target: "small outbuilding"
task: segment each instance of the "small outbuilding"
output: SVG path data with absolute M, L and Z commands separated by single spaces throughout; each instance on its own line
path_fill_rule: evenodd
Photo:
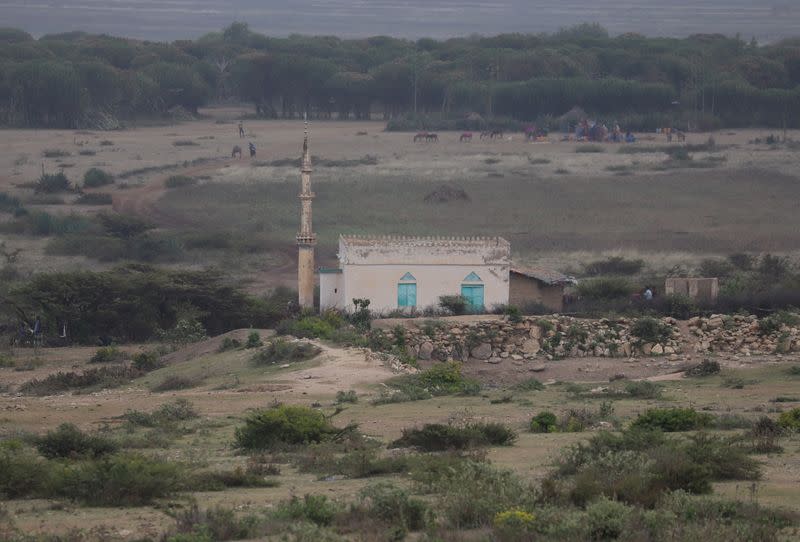
M 574 278 L 553 270 L 539 267 L 515 267 L 510 270 L 510 286 L 509 303 L 520 308 L 524 308 L 533 304 L 540 304 L 555 312 L 562 312 L 564 307 L 564 291 L 566 286 L 578 283 Z
M 718 278 L 693 278 L 671 277 L 666 279 L 665 284 L 665 295 L 681 295 L 705 303 L 712 303 L 716 302 L 719 294 L 719 282 Z

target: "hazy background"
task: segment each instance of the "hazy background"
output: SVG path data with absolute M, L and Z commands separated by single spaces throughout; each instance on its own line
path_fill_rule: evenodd
M 754 37 L 763 43 L 798 34 L 800 26 L 800 2 L 796 0 L 509 0 L 136 0 L 0 0 L 0 25 L 22 28 L 36 35 L 74 30 L 81 30 L 155 40 L 189 38 L 220 29 L 235 20 L 247 22 L 253 30 L 282 37 L 291 33 L 326 34 L 348 37 L 384 34 L 414 38 L 462 36 L 473 33 L 488 35 L 504 32 L 552 32 L 564 26 L 586 22 L 598 22 L 614 34 L 627 32 L 680 37 L 695 33 L 740 33 L 745 40 Z

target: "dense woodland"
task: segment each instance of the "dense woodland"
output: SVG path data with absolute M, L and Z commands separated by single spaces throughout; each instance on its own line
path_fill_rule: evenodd
M 384 37 L 345 40 L 330 36 L 274 38 L 254 33 L 245 24 L 237 23 L 192 41 L 157 43 L 76 32 L 33 38 L 22 30 L 0 29 L 0 124 L 7 126 L 69 128 L 94 128 L 113 125 L 113 121 L 160 117 L 179 107 L 192 113 L 205 104 L 237 99 L 254 104 L 256 114 L 266 117 L 296 117 L 308 112 L 312 117 L 364 119 L 375 113 L 394 120 L 393 126 L 413 128 L 425 119 L 463 119 L 467 116 L 498 122 L 506 120 L 549 122 L 576 106 L 609 122 L 617 121 L 633 128 L 650 128 L 668 123 L 691 123 L 696 127 L 759 125 L 800 127 L 800 38 L 763 46 L 734 37 L 701 34 L 684 39 L 648 38 L 634 33 L 612 37 L 598 25 L 582 25 L 547 35 L 508 34 L 491 37 L 474 36 L 437 41 L 429 38 L 414 41 Z

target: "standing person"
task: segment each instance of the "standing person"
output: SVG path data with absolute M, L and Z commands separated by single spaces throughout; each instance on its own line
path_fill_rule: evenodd
M 647 301 L 652 301 L 653 297 L 653 293 L 651 288 L 648 286 L 646 286 L 643 295 L 644 300 Z
M 41 346 L 42 332 L 42 325 L 40 317 L 37 315 L 34 322 L 32 332 L 33 330 L 33 336 L 34 346 Z
M 256 149 L 255 145 L 251 142 L 249 142 L 249 147 L 250 157 L 252 158 L 256 156 Z
M 244 138 L 245 136 L 245 132 L 243 126 L 243 121 L 239 121 L 238 126 L 239 136 L 240 138 Z

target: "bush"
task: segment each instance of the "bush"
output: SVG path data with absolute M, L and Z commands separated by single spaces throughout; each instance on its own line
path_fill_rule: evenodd
M 545 389 L 545 385 L 535 378 L 530 378 L 525 380 L 514 385 L 512 389 L 516 391 L 522 391 L 520 392 L 531 391 L 540 391 Z
M 661 430 L 667 432 L 674 432 L 689 431 L 709 426 L 713 421 L 713 416 L 705 413 L 698 413 L 694 408 L 658 408 L 654 409 L 650 409 L 636 418 L 630 428 L 649 430 Z
M 295 496 L 289 501 L 279 505 L 274 515 L 279 518 L 295 520 L 307 520 L 317 525 L 324 526 L 330 525 L 340 508 L 325 496 L 310 495 L 306 494 L 302 500 Z
M 624 396 L 640 399 L 655 399 L 660 398 L 663 389 L 661 385 L 649 381 L 643 380 L 641 381 L 634 381 L 626 382 L 623 388 Z
M 206 339 L 207 335 L 202 323 L 196 320 L 183 318 L 178 320 L 172 329 L 166 331 L 162 331 L 159 335 L 160 340 L 178 347 L 192 343 L 201 341 Z
M 338 312 L 330 310 L 320 316 L 308 315 L 304 315 L 295 320 L 285 320 L 280 322 L 276 328 L 276 332 L 280 335 L 292 335 L 299 338 L 314 338 L 329 339 L 334 335 L 335 331 L 345 326 L 346 322 L 344 318 Z
M 70 181 L 62 171 L 55 174 L 42 174 L 35 184 L 35 193 L 55 193 L 72 191 L 73 188 Z
M 42 156 L 46 158 L 62 158 L 71 156 L 69 152 L 61 149 L 46 149 L 42 151 Z
M 184 421 L 199 417 L 191 402 L 183 398 L 179 398 L 174 401 L 163 404 L 162 406 L 150 413 L 129 410 L 122 416 L 129 424 L 147 427 L 155 427 L 169 425 L 179 421 Z
M 469 423 L 462 426 L 447 424 L 426 424 L 421 428 L 403 429 L 402 436 L 390 445 L 394 447 L 416 447 L 425 451 L 461 450 L 484 446 L 510 446 L 517 438 L 517 434 L 505 425 L 498 423 Z
M 182 175 L 173 175 L 168 178 L 165 183 L 165 187 L 170 189 L 196 185 L 199 181 L 195 178 Z
M 48 458 L 98 457 L 116 451 L 116 444 L 100 436 L 85 434 L 72 424 L 64 423 L 55 430 L 48 432 L 43 436 L 36 439 L 36 446 L 39 453 Z
M 743 439 L 739 436 L 728 438 L 709 435 L 705 433 L 700 433 L 689 437 L 689 442 L 685 449 L 691 461 L 705 469 L 713 480 L 719 481 L 724 480 L 757 480 L 760 476 L 760 470 L 759 463 L 747 455 L 747 449 L 742 445 Z
M 430 515 L 427 504 L 419 499 L 411 498 L 406 490 L 400 488 L 387 481 L 365 487 L 359 494 L 361 504 L 367 508 L 372 516 L 393 525 L 399 525 L 403 530 L 414 531 L 422 530 L 428 522 Z
M 220 342 L 220 346 L 218 348 L 218 352 L 224 352 L 238 349 L 242 347 L 242 343 L 238 339 L 230 337 L 226 337 Z
M 131 454 L 105 456 L 101 459 L 64 465 L 58 473 L 56 494 L 93 506 L 139 506 L 151 503 L 156 498 L 168 497 L 180 489 L 184 474 L 184 469 L 176 464 Z
M 588 506 L 586 510 L 588 522 L 587 526 L 591 536 L 591 540 L 616 540 L 622 535 L 632 511 L 629 507 L 622 503 L 610 500 L 607 498 L 601 498 Z
M 83 186 L 89 188 L 94 188 L 114 183 L 114 176 L 103 170 L 96 168 L 91 168 L 84 174 Z
M 685 371 L 686 376 L 693 377 L 704 377 L 719 374 L 721 370 L 720 364 L 716 361 L 708 359 L 704 359 L 701 363 L 690 368 Z
M 358 402 L 358 396 L 355 390 L 344 391 L 339 390 L 336 395 L 336 404 L 349 403 L 354 404 Z
M 579 283 L 577 287 L 579 296 L 588 300 L 595 301 L 606 301 L 624 299 L 628 298 L 633 292 L 633 287 L 627 279 L 620 277 L 607 277 L 584 280 Z
M 282 363 L 296 363 L 312 359 L 321 353 L 321 349 L 314 344 L 303 342 L 290 342 L 281 338 L 277 338 L 268 342 L 266 347 L 258 352 L 251 358 L 251 362 L 257 366 L 268 365 Z
M 799 432 L 800 430 L 800 408 L 794 408 L 794 409 L 781 413 L 777 422 L 779 426 L 788 431 Z
M 498 513 L 494 516 L 493 523 L 495 534 L 500 542 L 520 542 L 533 539 L 536 528 L 536 515 L 518 508 L 513 508 Z
M 695 303 L 690 297 L 678 294 L 671 294 L 663 298 L 662 302 L 664 306 L 664 313 L 672 318 L 681 319 L 687 319 L 698 311 L 697 305 Z
M 237 427 L 235 433 L 235 445 L 239 448 L 250 450 L 268 449 L 281 444 L 307 444 L 311 442 L 320 442 L 338 431 L 330 423 L 321 412 L 304 406 L 281 405 L 270 409 L 258 410 L 250 414 L 245 420 L 244 426 Z
M 245 344 L 245 348 L 249 349 L 256 348 L 263 346 L 263 342 L 262 341 L 259 332 L 253 331 L 248 334 L 247 340 Z
M 461 315 L 466 314 L 468 306 L 467 299 L 460 295 L 446 295 L 439 298 L 439 306 L 443 309 L 454 315 Z
M 584 265 L 584 274 L 591 277 L 606 275 L 623 275 L 627 276 L 639 274 L 644 266 L 644 261 L 640 259 L 628 259 L 618 256 L 610 257 L 605 260 L 594 261 Z
M 631 335 L 636 336 L 640 343 L 663 343 L 670 339 L 672 335 L 672 327 L 658 319 L 650 317 L 645 317 L 639 319 L 634 322 L 630 329 Z
M 166 377 L 159 383 L 150 388 L 154 392 L 159 392 L 179 390 L 190 389 L 198 386 L 203 383 L 203 379 L 199 377 L 176 375 L 171 375 Z
M 531 419 L 530 426 L 530 430 L 535 433 L 551 433 L 556 431 L 558 421 L 556 416 L 554 413 L 547 411 L 542 411 Z
M 89 363 L 101 363 L 120 362 L 124 361 L 128 358 L 128 354 L 115 347 L 104 347 L 97 350 L 95 354 L 90 358 Z
M 461 364 L 454 362 L 436 364 L 427 370 L 417 373 L 393 378 L 386 382 L 387 386 L 397 391 L 383 395 L 374 401 L 374 404 L 392 403 L 428 399 L 433 396 L 454 395 L 458 394 L 475 395 L 480 391 L 480 385 L 477 381 L 464 377 L 461 372 Z
M 18 391 L 25 395 L 36 395 L 40 396 L 51 395 L 73 390 L 84 390 L 93 388 L 102 389 L 117 387 L 143 375 L 144 373 L 132 366 L 119 366 L 103 367 L 87 370 L 81 373 L 73 372 L 58 372 L 41 379 L 34 379 L 21 385 Z
M 160 368 L 164 366 L 160 359 L 159 355 L 154 352 L 141 352 L 134 355 L 132 366 L 137 370 L 143 373 L 149 372 Z
M 0 497 L 14 499 L 29 496 L 36 496 L 44 493 L 52 485 L 50 465 L 29 448 L 25 447 L 19 440 L 0 441 Z

